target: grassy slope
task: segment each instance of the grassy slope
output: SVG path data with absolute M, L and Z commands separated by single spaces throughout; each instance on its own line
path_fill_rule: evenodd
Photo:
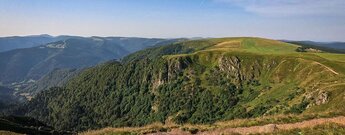
M 272 100 L 277 100 L 280 102 L 285 102 L 285 98 L 296 93 L 298 93 L 300 88 L 304 89 L 307 93 L 315 93 L 319 91 L 324 91 L 331 92 L 330 102 L 331 103 L 313 107 L 306 111 L 311 113 L 315 111 L 327 110 L 340 111 L 344 110 L 345 108 L 341 103 L 343 99 L 343 89 L 345 86 L 344 76 L 345 72 L 345 55 L 341 54 L 323 53 L 295 52 L 298 46 L 273 40 L 257 38 L 224 38 L 220 39 L 212 39 L 210 40 L 213 45 L 191 54 L 183 54 L 164 56 L 169 59 L 179 57 L 199 57 L 199 63 L 206 65 L 213 69 L 217 62 L 217 58 L 222 55 L 229 56 L 236 56 L 243 60 L 241 64 L 246 64 L 249 66 L 256 60 L 261 61 L 263 65 L 268 64 L 273 61 L 279 63 L 276 67 L 269 69 L 262 67 L 261 75 L 259 76 L 260 86 L 252 89 L 260 90 L 260 96 L 249 102 L 244 103 L 243 106 L 246 106 L 250 109 L 260 104 L 264 104 Z M 289 105 L 298 104 L 304 95 L 296 95 L 301 98 L 293 98 L 295 99 L 286 103 Z M 283 107 L 285 107 L 280 104 L 272 108 L 278 110 Z M 270 90 L 266 91 L 262 89 L 267 86 L 271 86 Z M 247 97 L 251 95 L 243 95 Z
M 294 134 L 311 135 L 326 135 L 341 134 L 345 134 L 345 126 L 343 125 L 338 124 L 334 123 L 326 123 L 328 124 L 324 124 L 316 126 L 311 128 L 293 129 L 294 130 L 279 131 L 272 133 L 266 135 L 289 135 Z

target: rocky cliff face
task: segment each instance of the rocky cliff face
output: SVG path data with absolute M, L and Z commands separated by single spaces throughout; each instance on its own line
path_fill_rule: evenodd
M 326 92 L 320 89 L 315 88 L 327 87 L 327 84 L 332 84 L 332 78 L 336 76 L 333 72 L 325 66 L 321 66 L 312 61 L 304 59 L 289 57 L 272 57 L 244 55 L 229 55 L 221 55 L 215 60 L 209 57 L 194 57 L 193 55 L 187 56 L 172 57 L 166 60 L 165 67 L 166 72 L 160 72 L 153 82 L 153 89 L 158 89 L 158 87 L 164 84 L 168 84 L 183 77 L 185 82 L 192 82 L 190 83 L 185 83 L 184 89 L 185 88 L 193 89 L 194 85 L 188 85 L 195 81 L 201 81 L 200 86 L 211 85 L 210 81 L 217 80 L 223 80 L 230 83 L 235 84 L 237 88 L 245 88 L 256 89 L 260 92 L 259 96 L 268 94 L 274 91 L 281 91 L 283 97 L 276 97 L 279 98 L 285 98 L 289 96 L 294 97 L 286 101 L 288 105 L 283 105 L 286 111 L 294 105 L 302 104 L 310 104 L 307 108 L 314 105 L 320 105 L 327 104 L 330 99 L 330 92 Z M 214 66 L 204 65 L 202 61 L 207 61 L 210 63 L 216 63 Z M 217 77 L 211 79 L 203 76 L 210 76 L 209 72 Z M 308 97 L 304 96 L 310 92 L 320 94 L 313 94 Z M 276 106 L 283 106 L 279 102 Z M 325 78 L 320 78 L 321 75 Z
M 176 80 L 178 76 L 182 76 L 185 69 L 189 67 L 192 63 L 191 59 L 188 57 L 176 57 L 178 58 L 173 58 L 168 60 L 167 62 L 168 70 L 168 77 L 167 75 L 168 79 L 167 80 L 169 81 Z
M 225 57 L 224 56 L 220 58 L 218 64 L 219 62 L 219 67 L 220 71 L 227 73 L 227 77 L 235 79 L 238 82 L 242 82 L 240 81 L 244 80 L 244 76 L 242 72 L 241 74 L 241 65 L 240 60 L 237 56 Z

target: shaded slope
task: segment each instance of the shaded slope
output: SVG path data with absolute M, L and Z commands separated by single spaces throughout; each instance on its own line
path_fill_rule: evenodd
M 27 117 L 7 116 L 1 116 L 0 119 L 0 130 L 6 131 L 10 131 L 12 132 L 25 134 L 38 135 L 53 135 L 65 134 L 63 135 L 72 134 L 71 132 L 58 131 L 55 130 L 51 127 L 44 124 L 43 123 L 32 118 Z
M 162 42 L 174 42 L 179 40 L 152 39 L 138 38 L 127 38 L 105 37 L 107 38 L 97 37 L 86 38 L 78 37 L 70 37 L 68 39 L 46 44 L 41 46 L 30 48 L 14 50 L 0 53 L 0 72 L 0 80 L 3 84 L 7 84 L 17 82 L 27 81 L 31 79 L 36 80 L 40 79 L 45 74 L 57 68 L 80 68 L 92 66 L 108 60 L 116 59 L 120 59 L 132 52 L 153 46 Z
M 38 80 L 34 83 L 28 86 L 19 92 L 28 94 L 31 96 L 35 95 L 40 92 L 44 90 L 46 90 L 52 87 L 60 87 L 64 86 L 67 82 L 69 80 L 73 77 L 79 74 L 82 70 L 83 69 L 76 70 L 78 69 L 55 69 L 51 72 L 50 72 L 42 77 L 42 78 Z
M 0 86 L 0 112 L 5 109 L 17 103 L 18 101 L 18 100 L 14 95 L 14 90 L 11 89 L 6 87 Z
M 65 37 L 54 37 L 47 35 L 38 35 L 36 36 L 27 36 L 21 37 L 17 36 L 9 37 L 0 37 L 0 52 L 2 52 L 16 49 L 23 48 L 28 48 L 37 46 L 45 44 L 51 42 L 57 41 L 62 39 Z

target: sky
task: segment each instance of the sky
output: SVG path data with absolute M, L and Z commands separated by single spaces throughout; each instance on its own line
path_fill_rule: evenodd
M 345 41 L 345 0 L 0 0 L 0 36 L 17 36 L 46 34 L 55 35 L 102 36 L 150 37 L 168 38 L 191 37 L 231 37 L 248 36 L 269 38 L 276 39 L 301 40 L 328 41 Z

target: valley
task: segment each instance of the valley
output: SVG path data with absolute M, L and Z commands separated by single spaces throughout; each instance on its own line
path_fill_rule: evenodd
M 156 39 L 134 38 L 110 37 L 92 37 L 88 38 L 84 37 L 66 36 L 65 39 L 30 48 L 18 49 L 0 53 L 0 68 L 3 72 L 0 73 L 0 84 L 5 85 L 10 85 L 13 83 L 28 83 L 38 80 L 44 75 L 56 69 L 61 68 L 73 69 L 74 68 L 84 68 L 92 66 L 109 60 L 118 59 L 118 60 L 127 55 L 136 51 L 157 45 L 168 44 L 182 39 Z
M 345 55 L 325 52 L 298 52 L 299 45 L 269 39 L 249 37 L 240 37 L 236 38 L 219 38 L 179 41 L 138 51 L 122 58 L 121 60 L 109 61 L 79 70 L 62 69 L 51 72 L 25 89 L 24 93 L 33 93 L 29 100 L 3 113 L 31 117 L 53 127 L 58 131 L 82 132 L 93 134 L 125 132 L 140 133 L 159 132 L 176 131 L 189 134 L 195 132 L 202 134 L 211 134 L 232 131 L 244 134 L 249 133 L 249 129 L 262 128 L 267 127 L 250 127 L 271 124 L 282 124 L 299 122 L 322 118 L 342 117 L 345 107 L 342 103 L 344 99 L 345 77 Z M 244 126 L 249 126 L 248 133 L 246 128 L 237 128 Z M 306 127 L 311 129 L 319 124 Z M 285 126 L 276 125 L 281 129 Z M 266 133 L 264 132 L 250 132 L 254 133 Z M 120 127 L 130 127 L 124 129 Z M 88 130 L 96 131 L 85 132 Z

